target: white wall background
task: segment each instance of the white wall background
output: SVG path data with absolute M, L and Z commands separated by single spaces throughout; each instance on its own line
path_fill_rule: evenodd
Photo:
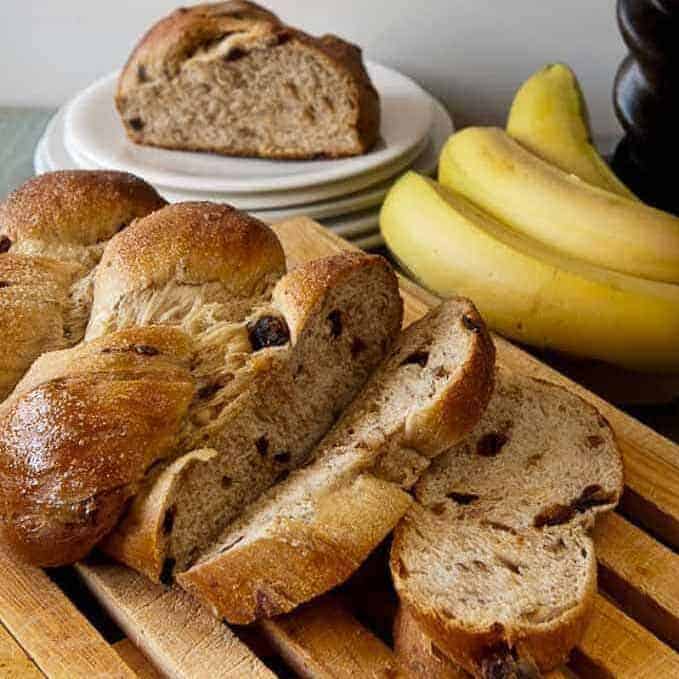
M 612 78 L 625 51 L 615 24 L 615 0 L 338 0 L 263 0 L 284 19 L 314 33 L 335 32 L 363 46 L 366 56 L 401 69 L 446 102 L 458 124 L 503 122 L 513 92 L 521 81 L 542 64 L 558 60 L 569 62 L 579 76 L 589 103 L 594 133 L 603 138 L 619 134 L 611 103 Z M 141 33 L 155 20 L 176 7 L 181 0 L 0 0 L 0 105 L 58 105 L 89 82 L 121 65 Z

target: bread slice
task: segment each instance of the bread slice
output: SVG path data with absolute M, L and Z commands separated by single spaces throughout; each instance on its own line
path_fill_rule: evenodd
M 230 1 L 178 9 L 151 28 L 134 50 L 120 76 L 116 104 L 129 138 L 136 143 L 174 149 L 208 151 L 227 155 L 284 158 L 340 157 L 361 154 L 370 149 L 378 138 L 380 113 L 378 95 L 364 69 L 360 49 L 334 36 L 313 37 L 281 23 L 275 15 L 251 2 Z
M 121 525 L 102 546 L 105 551 L 155 580 L 169 581 L 174 571 L 184 571 L 217 536 L 222 529 L 265 490 L 308 460 L 308 455 L 368 377 L 397 336 L 403 318 L 397 280 L 390 266 L 381 257 L 358 254 L 345 254 L 308 263 L 281 278 L 268 298 L 265 294 L 240 321 L 225 320 L 220 302 L 206 302 L 199 285 L 190 288 L 202 301 L 181 318 L 170 312 L 167 316 L 192 336 L 197 344 L 191 370 L 198 389 L 176 443 L 177 452 L 184 453 L 158 476 L 154 484 L 136 497 Z
M 92 298 L 90 271 L 98 262 L 107 241 L 133 220 L 161 207 L 165 202 L 149 184 L 127 173 L 100 171 L 60 171 L 39 176 L 25 183 L 0 203 L 0 402 L 8 395 L 40 353 L 66 348 L 82 340 L 88 320 Z
M 445 655 L 476 677 L 496 676 L 493 672 L 523 664 L 549 670 L 561 663 L 582 634 L 596 587 L 596 559 L 589 531 L 597 514 L 612 509 L 620 498 L 623 482 L 621 458 L 609 425 L 592 406 L 560 387 L 502 370 L 488 408 L 472 435 L 435 460 L 415 488 L 417 502 L 396 529 L 390 559 L 393 580 L 404 607 Z
M 492 389 L 494 348 L 483 323 L 470 301 L 459 299 L 446 302 L 403 332 L 395 347 L 314 454 L 313 463 L 274 488 L 223 533 L 217 542 L 192 568 L 177 577 L 180 584 L 208 606 L 214 614 L 239 625 L 283 613 L 341 583 L 353 573 L 408 509 L 411 499 L 405 491 L 413 485 L 432 458 L 471 430 L 484 410 Z

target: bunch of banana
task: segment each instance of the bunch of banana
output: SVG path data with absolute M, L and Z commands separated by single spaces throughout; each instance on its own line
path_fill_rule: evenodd
M 502 334 L 525 343 L 618 364 L 636 370 L 679 373 L 679 251 L 679 219 L 640 203 L 614 176 L 591 143 L 584 102 L 575 77 L 567 67 L 558 64 L 539 71 L 519 90 L 511 110 L 507 133 L 495 128 L 469 128 L 452 136 L 441 154 L 438 183 L 410 172 L 395 183 L 383 205 L 380 221 L 385 241 L 406 269 L 427 287 L 444 296 L 462 294 L 473 299 L 491 326 Z

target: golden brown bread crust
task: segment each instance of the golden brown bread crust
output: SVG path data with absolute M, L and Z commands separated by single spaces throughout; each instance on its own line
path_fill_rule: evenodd
M 432 641 L 423 631 L 407 608 L 402 603 L 398 609 L 393 628 L 394 650 L 399 660 L 407 670 L 411 679 L 470 679 L 470 675 L 450 660 Z
M 200 47 L 233 32 L 249 32 L 252 43 L 269 38 L 273 45 L 280 41 L 296 41 L 316 50 L 318 54 L 346 74 L 354 85 L 353 97 L 357 113 L 355 124 L 363 154 L 374 145 L 379 135 L 380 117 L 379 97 L 364 67 L 360 48 L 333 35 L 315 37 L 282 23 L 277 16 L 257 4 L 243 0 L 233 0 L 224 2 L 199 4 L 189 8 L 179 8 L 158 22 L 145 33 L 126 62 L 120 77 L 116 97 L 116 105 L 123 119 L 128 137 L 136 143 L 143 143 L 141 130 L 135 130 L 124 118 L 125 99 L 140 81 L 150 80 L 162 75 L 173 77 L 179 72 L 182 62 Z M 277 157 L 291 159 L 306 158 L 305 154 L 286 153 Z M 187 146 L 163 146 L 187 151 Z M 327 157 L 337 157 L 330 152 Z M 247 41 L 242 48 L 247 49 Z
M 233 553 L 232 558 L 216 559 L 198 565 L 176 578 L 182 587 L 194 594 L 211 608 L 213 614 L 235 624 L 247 624 L 262 618 L 269 618 L 291 611 L 300 604 L 328 591 L 349 578 L 388 534 L 413 502 L 411 496 L 392 483 L 376 478 L 370 474 L 362 474 L 348 486 L 340 487 L 322 498 L 313 522 L 283 520 L 274 536 L 259 539 Z
M 259 220 L 230 206 L 205 202 L 187 202 L 169 205 L 136 222 L 112 239 L 105 251 L 95 277 L 92 316 L 87 334 L 88 338 L 100 335 L 105 329 L 99 322 L 109 317 L 120 300 L 127 296 L 151 287 L 160 287 L 171 281 L 181 285 L 198 285 L 211 282 L 220 282 L 224 294 L 245 299 L 261 292 L 262 284 L 273 284 L 285 271 L 285 257 L 280 243 L 272 230 Z
M 91 289 L 86 274 L 96 265 L 109 238 L 134 219 L 144 216 L 166 203 L 146 182 L 126 173 L 102 171 L 60 171 L 39 176 L 26 182 L 0 203 L 0 401 L 6 397 L 30 365 L 41 353 L 71 346 L 82 339 L 89 310 Z
M 362 253 L 344 253 L 312 261 L 298 267 L 287 274 L 276 286 L 273 293 L 273 304 L 283 311 L 294 342 L 309 317 L 323 301 L 329 290 L 340 286 L 345 279 L 353 275 L 360 269 L 379 267 L 394 296 L 399 297 L 398 280 L 390 264 L 381 256 Z M 402 304 L 400 314 L 399 329 L 402 321 Z
M 594 565 L 592 571 L 591 586 L 584 601 L 576 608 L 568 612 L 558 624 L 545 624 L 541 630 L 534 630 L 519 639 L 512 639 L 512 646 L 518 648 L 520 657 L 531 658 L 542 671 L 552 670 L 568 660 L 568 655 L 582 637 L 589 623 L 596 593 L 596 571 Z M 428 615 L 409 605 L 408 609 L 422 633 L 429 637 L 438 650 L 446 657 L 446 644 L 456 648 L 457 654 L 462 654 L 467 661 L 465 668 L 471 672 L 475 668 L 482 667 L 485 659 L 493 649 L 506 648 L 507 641 L 504 630 L 500 629 L 483 632 L 467 632 L 459 628 L 451 629 L 447 626 L 445 620 Z
M 0 237 L 4 235 L 10 239 L 12 252 L 26 252 L 30 254 L 44 254 L 28 248 L 29 243 L 91 245 L 106 241 L 132 221 L 162 207 L 166 203 L 149 184 L 131 174 L 121 172 L 93 170 L 65 170 L 44 174 L 29 180 L 0 203 Z
M 471 675 L 451 660 L 431 639 L 424 631 L 411 612 L 407 607 L 401 604 L 398 609 L 393 628 L 394 649 L 398 659 L 409 672 L 408 676 L 414 679 L 472 679 Z M 519 675 L 528 677 L 536 675 L 533 667 L 527 666 L 525 674 Z M 558 671 L 544 676 L 550 679 L 564 675 Z M 494 669 L 500 674 L 500 667 L 495 664 Z M 504 674 L 501 676 L 516 676 L 516 674 Z
M 76 264 L 40 257 L 30 257 L 8 253 L 0 256 L 0 403 L 8 395 L 35 359 L 43 352 L 66 348 L 70 339 L 65 321 L 68 314 L 70 288 L 73 283 L 84 274 L 84 268 Z
M 285 257 L 279 241 L 271 229 L 259 220 L 228 205 L 205 202 L 186 202 L 169 205 L 134 224 L 112 240 L 104 255 L 99 280 L 128 287 L 145 285 L 150 280 L 163 282 L 175 275 L 187 284 L 197 284 L 210 281 L 220 281 L 231 292 L 248 292 L 264 271 L 280 276 L 285 270 Z
M 460 319 L 463 328 L 473 334 L 473 342 L 468 361 L 462 366 L 460 377 L 447 388 L 440 398 L 428 408 L 419 410 L 408 417 L 405 424 L 405 443 L 422 452 L 435 455 L 469 432 L 486 408 L 493 392 L 495 373 L 495 347 L 486 325 L 472 302 L 463 298 L 457 298 L 457 303 L 465 305 L 465 310 Z
M 119 80 L 117 98 L 123 97 L 136 85 L 140 78 L 140 70 L 150 79 L 164 73 L 176 75 L 184 59 L 198 47 L 230 32 L 247 30 L 263 34 L 273 34 L 277 28 L 283 28 L 276 15 L 252 3 L 237 0 L 232 2 L 210 3 L 200 4 L 190 7 L 180 7 L 153 25 L 142 37 L 134 49 L 124 67 Z
M 195 389 L 189 371 L 191 344 L 179 330 L 161 326 L 124 331 L 69 350 L 47 354 L 37 361 L 9 399 L 0 406 L 0 529 L 4 543 L 29 562 L 46 566 L 68 563 L 84 556 L 117 522 L 129 498 L 136 493 L 150 467 L 171 454 L 171 447 Z

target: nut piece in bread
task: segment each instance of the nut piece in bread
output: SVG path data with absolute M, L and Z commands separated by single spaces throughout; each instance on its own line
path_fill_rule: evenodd
M 407 510 L 412 500 L 407 492 L 433 457 L 472 430 L 489 400 L 493 382 L 494 346 L 472 303 L 459 299 L 448 301 L 403 332 L 397 344 L 316 451 L 314 462 L 271 490 L 234 522 L 195 566 L 178 576 L 178 582 L 219 616 L 239 625 L 283 613 L 345 581 L 390 531 Z
M 0 402 L 5 398 L 37 357 L 44 352 L 62 349 L 77 343 L 83 338 L 90 311 L 91 299 L 90 271 L 97 263 L 108 239 L 134 220 L 162 207 L 164 201 L 149 184 L 127 173 L 102 171 L 61 171 L 42 175 L 28 181 L 0 203 Z
M 37 360 L 11 396 L 0 407 L 0 527 L 3 543 L 24 559 L 38 565 L 49 566 L 72 562 L 82 557 L 117 523 L 129 499 L 135 494 L 153 466 L 171 455 L 174 442 L 195 391 L 190 373 L 191 341 L 182 331 L 166 327 L 132 328 L 74 348 L 45 354 Z
M 589 531 L 597 514 L 613 509 L 620 497 L 623 485 L 622 461 L 609 425 L 592 406 L 564 388 L 502 370 L 498 374 L 495 392 L 478 426 L 470 436 L 436 459 L 414 488 L 417 501 L 396 529 L 390 557 L 392 576 L 401 601 L 408 614 L 441 652 L 474 676 L 487 677 L 491 667 L 536 666 L 541 671 L 551 670 L 563 662 L 584 631 L 596 588 L 596 559 Z
M 274 14 L 251 2 L 235 0 L 178 9 L 149 29 L 126 63 L 119 80 L 116 103 L 128 136 L 135 143 L 174 149 L 216 152 L 224 155 L 284 158 L 344 157 L 367 152 L 378 138 L 380 116 L 379 99 L 363 65 L 360 49 L 332 35 L 316 38 L 282 23 Z

